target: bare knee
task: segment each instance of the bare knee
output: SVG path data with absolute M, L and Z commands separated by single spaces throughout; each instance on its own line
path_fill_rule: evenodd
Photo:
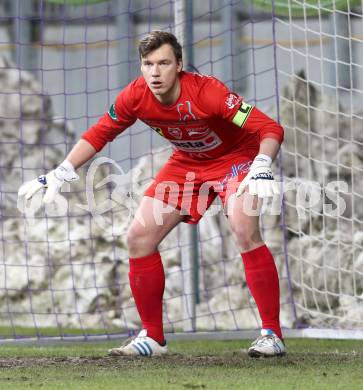
M 232 229 L 236 239 L 238 245 L 241 252 L 245 252 L 250 251 L 260 246 L 261 246 L 262 240 L 259 229 L 258 227 L 251 228 L 245 227 L 240 227 Z
M 132 224 L 129 229 L 127 233 L 127 244 L 130 257 L 135 258 L 146 256 L 150 254 L 155 252 L 159 243 L 155 240 L 152 233 L 150 233 L 148 229 L 140 225 L 136 225 Z

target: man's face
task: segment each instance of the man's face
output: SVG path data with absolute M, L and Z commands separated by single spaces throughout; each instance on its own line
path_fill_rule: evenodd
M 168 99 L 175 89 L 178 79 L 178 75 L 182 68 L 182 62 L 177 62 L 175 55 L 172 48 L 169 44 L 165 44 L 153 51 L 144 57 L 141 58 L 141 72 L 148 86 L 153 94 L 161 101 L 170 99 Z

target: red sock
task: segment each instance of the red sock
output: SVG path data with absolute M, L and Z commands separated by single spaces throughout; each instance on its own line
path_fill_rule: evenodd
M 272 329 L 278 337 L 282 339 L 282 336 L 279 319 L 280 305 L 280 301 L 279 282 L 278 275 L 273 257 L 266 245 L 262 246 L 242 254 L 242 257 L 245 269 L 246 281 L 252 295 L 256 303 L 262 322 L 262 329 Z
M 129 276 L 130 285 L 137 309 L 141 319 L 143 328 L 147 330 L 147 335 L 162 344 L 164 340 L 162 310 L 162 301 L 165 284 L 165 278 L 163 266 L 159 252 L 156 252 L 147 256 L 138 258 L 129 258 L 130 267 Z

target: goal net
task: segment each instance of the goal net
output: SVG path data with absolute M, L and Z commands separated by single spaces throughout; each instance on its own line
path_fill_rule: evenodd
M 106 111 L 122 88 L 139 75 L 137 40 L 153 29 L 175 32 L 183 41 L 186 69 L 216 76 L 251 103 L 279 121 L 285 129 L 285 142 L 274 169 L 283 184 L 284 197 L 278 209 L 267 205 L 261 219 L 261 228 L 265 240 L 274 255 L 280 277 L 282 326 L 286 329 L 331 329 L 337 332 L 357 330 L 363 326 L 363 213 L 360 206 L 363 194 L 362 121 L 363 53 L 362 4 L 358 1 L 312 1 L 216 0 L 205 2 L 154 0 L 145 1 L 17 0 L 1 2 L 0 9 L 5 21 L 0 29 L 0 193 L 1 197 L 0 266 L 0 338 L 39 337 L 110 336 L 136 331 L 140 324 L 129 286 L 126 232 L 143 192 L 172 150 L 157 133 L 139 122 L 105 147 L 95 160 L 80 168 L 81 181 L 65 187 L 56 205 L 42 207 L 40 194 L 27 204 L 16 202 L 19 185 L 57 166 L 82 133 Z M 245 282 L 242 261 L 218 201 L 199 223 L 197 232 L 184 225 L 174 230 L 159 246 L 167 277 L 164 298 L 164 323 L 167 333 L 256 330 L 260 325 L 259 315 Z M 237 168 L 231 165 L 231 178 Z
M 362 102 L 363 70 L 362 51 L 363 45 L 362 2 L 342 1 L 290 1 L 288 7 L 280 8 L 281 16 L 276 17 L 277 43 L 277 69 L 279 84 L 280 120 L 287 133 L 282 155 L 284 178 L 291 183 L 294 190 L 286 192 L 284 215 L 289 274 L 289 281 L 293 294 L 296 325 L 302 327 L 330 328 L 342 330 L 362 328 L 363 315 L 362 306 L 363 293 L 362 272 L 362 213 L 360 206 L 363 194 L 362 179 L 363 160 L 361 150 L 362 142 L 363 106 Z

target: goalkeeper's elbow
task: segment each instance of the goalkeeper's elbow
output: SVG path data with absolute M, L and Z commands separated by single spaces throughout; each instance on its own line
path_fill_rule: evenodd
M 283 142 L 284 138 L 284 128 L 279 124 L 277 124 L 278 130 L 278 136 L 279 136 L 278 140 L 280 144 Z
M 283 142 L 284 138 L 284 130 L 282 126 L 276 122 L 274 126 L 269 128 L 268 131 L 264 132 L 262 137 L 260 138 L 264 139 L 269 138 L 275 139 L 280 145 Z

